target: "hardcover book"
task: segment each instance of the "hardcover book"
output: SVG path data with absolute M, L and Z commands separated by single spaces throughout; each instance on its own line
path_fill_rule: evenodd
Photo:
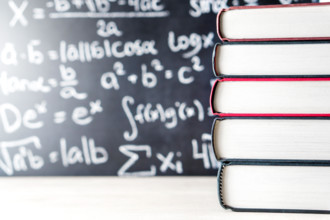
M 304 4 L 268 6 L 234 7 L 220 11 L 217 18 L 217 31 L 222 42 L 214 47 L 213 58 L 213 68 L 215 75 L 220 78 L 214 82 L 210 97 L 211 112 L 218 117 L 214 122 L 212 130 L 212 144 L 216 158 L 221 162 L 218 174 L 218 188 L 219 202 L 224 208 L 236 211 L 263 212 L 321 213 L 330 214 L 330 101 L 330 2 L 321 4 Z
M 217 31 L 219 36 L 222 41 L 266 41 L 271 40 L 275 41 L 284 40 L 313 40 L 330 39 L 330 3 L 308 3 L 306 4 L 274 5 L 266 6 L 245 6 L 231 7 L 227 9 L 223 9 L 218 13 L 217 20 Z
M 260 76 L 271 76 L 275 77 L 280 76 L 295 76 L 330 76 L 330 41 L 296 41 L 294 42 L 240 42 L 216 44 L 214 48 L 213 57 L 213 69 L 216 76 L 224 77 L 251 76 L 257 77 Z
M 325 164 L 316 162 L 310 163 L 293 163 L 288 162 L 284 163 L 266 162 L 242 162 L 225 162 L 221 164 L 218 175 L 218 190 L 220 203 L 224 208 L 236 211 L 246 211 L 255 212 L 259 211 L 266 212 L 281 212 L 310 213 L 330 213 L 330 205 L 329 201 L 330 195 L 330 164 Z
M 212 130 L 212 143 L 215 155 L 218 160 L 293 160 L 300 161 L 311 160 L 316 160 L 330 162 L 330 118 L 295 118 L 289 117 L 283 118 L 266 118 L 250 117 L 248 118 L 229 118 L 215 119 Z
M 243 117 L 254 116 L 259 117 L 263 116 L 276 117 L 282 116 L 301 117 L 330 117 L 330 78 L 225 78 L 215 82 L 210 95 L 210 104 L 213 114 L 223 117 Z

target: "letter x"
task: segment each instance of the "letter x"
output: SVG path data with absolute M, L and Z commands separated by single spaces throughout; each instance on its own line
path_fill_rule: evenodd
M 101 105 L 101 100 L 96 100 L 95 102 L 91 101 L 93 102 L 90 102 L 90 109 L 91 107 L 90 112 L 93 116 L 94 115 L 99 112 L 102 112 L 103 110 L 102 106 Z
M 215 34 L 211 32 L 207 35 L 202 35 L 203 41 L 204 41 L 203 46 L 205 48 L 206 48 L 210 47 L 214 45 L 213 41 L 214 35 Z
M 13 2 L 15 1 L 10 0 L 8 3 L 10 7 L 13 11 L 15 13 L 12 19 L 9 24 L 10 27 L 14 27 L 18 21 L 23 25 L 21 26 L 27 26 L 28 22 L 24 16 L 23 13 L 26 8 L 27 8 L 28 2 L 29 1 L 24 0 L 18 9 L 17 5 Z
M 168 169 L 169 168 L 174 171 L 176 170 L 176 166 L 172 161 L 174 157 L 174 153 L 173 152 L 169 152 L 167 156 L 166 157 L 163 155 L 159 153 L 158 152 L 156 156 L 162 163 L 162 164 L 160 168 L 161 172 L 166 172 Z

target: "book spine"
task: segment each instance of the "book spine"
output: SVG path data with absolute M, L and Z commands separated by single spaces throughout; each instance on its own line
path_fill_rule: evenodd
M 238 117 L 293 117 L 304 117 L 317 118 L 330 117 L 330 112 L 328 113 L 225 113 L 215 110 L 214 105 L 216 101 L 214 96 L 218 86 L 220 85 L 218 84 L 222 82 L 235 81 L 266 81 L 264 82 L 271 81 L 330 81 L 329 77 L 325 78 L 224 78 L 216 80 L 211 90 L 210 98 L 209 103 L 210 101 L 210 108 L 213 115 L 216 116 L 223 118 Z
M 225 12 L 229 10 L 232 10 L 232 8 L 228 8 L 226 9 L 222 9 L 218 12 L 216 20 L 216 28 L 218 36 L 222 42 L 226 41 L 230 41 L 230 39 L 225 38 L 222 36 L 221 29 L 221 15 Z
M 223 36 L 223 33 L 221 33 L 221 21 L 222 23 L 221 15 L 227 11 L 232 10 L 240 10 L 257 9 L 261 9 L 259 10 L 270 8 L 279 8 L 298 7 L 315 6 L 326 5 L 330 5 L 330 2 L 325 2 L 323 3 L 303 3 L 299 4 L 277 5 L 273 5 L 251 6 L 239 6 L 231 7 L 226 9 L 220 10 L 217 16 L 216 25 L 217 32 L 219 37 L 222 42 L 246 42 L 267 41 L 307 41 L 330 40 L 330 36 L 328 37 L 302 37 L 296 38 L 298 37 L 286 38 L 253 38 L 237 39 L 227 38 Z
M 275 80 L 281 80 L 279 79 L 287 80 L 290 78 L 294 80 L 297 79 L 303 80 L 304 77 L 308 80 L 312 78 L 320 80 L 328 80 L 325 78 L 330 78 L 330 74 L 326 75 L 319 75 L 315 74 L 305 75 L 239 75 L 237 74 L 233 75 L 229 75 L 225 73 L 222 73 L 219 61 L 221 53 L 221 48 L 224 46 L 247 45 L 274 45 L 274 46 L 278 45 L 295 44 L 293 45 L 299 44 L 297 45 L 306 44 L 330 44 L 330 39 L 321 41 L 320 40 L 310 41 L 257 41 L 251 42 L 247 41 L 237 42 L 239 41 L 228 42 L 224 42 L 216 43 L 213 49 L 212 58 L 212 68 L 214 76 L 220 79 L 227 78 L 233 80 L 235 79 L 240 80 L 247 79 L 245 80 L 252 79 L 250 80 L 257 79 L 262 80 L 263 78 Z
M 216 77 L 220 77 L 221 75 L 218 70 L 219 70 L 218 65 L 218 61 L 217 63 L 218 57 L 218 50 L 220 49 L 220 45 L 218 42 L 214 47 L 212 57 L 212 62 L 213 72 Z
M 316 160 L 296 159 L 259 159 L 255 158 L 251 159 L 243 158 L 245 159 L 232 157 L 228 158 L 224 158 L 221 154 L 222 150 L 221 151 L 221 146 L 216 146 L 215 138 L 216 136 L 215 130 L 220 128 L 217 127 L 225 120 L 229 120 L 230 121 L 238 119 L 243 120 L 298 120 L 296 119 L 303 120 L 330 120 L 330 117 L 220 117 L 214 119 L 211 131 L 211 143 L 213 150 L 213 152 L 215 156 L 218 161 L 227 162 L 233 161 L 236 162 L 242 162 L 240 161 L 247 162 L 262 162 L 266 160 L 271 162 L 274 163 L 281 162 L 279 163 L 288 162 L 292 162 L 301 163 L 302 161 L 312 163 L 316 162 Z M 330 161 L 328 160 L 322 159 L 324 160 L 317 160 L 318 164 L 319 163 L 325 164 L 330 163 Z
M 297 209 L 278 209 L 256 208 L 251 208 L 233 207 L 226 204 L 223 191 L 224 183 L 224 172 L 226 167 L 231 165 L 236 166 L 234 165 L 249 166 L 253 165 L 256 166 L 321 166 L 330 166 L 330 161 L 323 162 L 317 161 L 289 161 L 281 162 L 268 160 L 264 160 L 256 161 L 252 160 L 248 161 L 244 160 L 239 161 L 235 161 L 225 160 L 227 161 L 222 161 L 218 171 L 217 180 L 218 188 L 217 186 L 218 192 L 218 200 L 221 206 L 225 209 L 229 209 L 236 212 L 255 212 L 278 213 L 295 213 L 318 214 L 330 214 L 330 210 L 319 210 Z M 242 185 L 244 182 L 242 180 Z
M 217 160 L 220 160 L 221 159 L 221 155 L 217 152 L 219 151 L 216 151 L 214 138 L 215 136 L 215 129 L 217 125 L 220 121 L 224 120 L 224 118 L 215 118 L 213 122 L 212 128 L 211 131 L 211 135 L 212 135 L 211 139 L 211 143 L 213 150 L 215 156 Z
M 229 207 L 225 205 L 223 195 L 223 173 L 225 165 L 225 163 L 221 162 L 218 172 L 217 176 L 217 180 L 218 188 L 217 186 L 218 192 L 218 200 L 220 205 L 225 209 L 230 209 Z
M 221 80 L 216 80 L 214 84 L 213 85 L 212 90 L 211 88 L 210 98 L 209 103 L 210 101 L 210 108 L 213 115 L 219 115 L 219 113 L 215 112 L 214 107 L 214 97 L 215 91 L 217 87 L 217 84 L 221 82 Z

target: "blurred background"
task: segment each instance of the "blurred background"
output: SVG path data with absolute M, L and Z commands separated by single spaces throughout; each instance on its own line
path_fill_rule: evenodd
M 141 176 L 176 175 L 216 175 L 218 164 L 213 154 L 210 134 L 213 120 L 209 107 L 209 94 L 214 77 L 212 67 L 212 53 L 214 45 L 219 41 L 216 31 L 216 14 L 223 8 L 242 5 L 284 4 L 310 2 L 306 0 L 183 0 L 53 0 L 44 1 L 11 0 L 0 2 L 1 17 L 0 56 L 0 176 L 64 176 L 87 175 Z

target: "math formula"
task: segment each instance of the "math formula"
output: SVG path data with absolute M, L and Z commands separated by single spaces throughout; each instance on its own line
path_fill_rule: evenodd
M 9 0 L 0 2 L 1 18 L 0 61 L 0 176 L 83 175 L 152 176 L 159 175 L 214 175 L 219 165 L 213 154 L 210 131 L 213 119 L 210 115 L 209 102 L 209 94 L 214 77 L 211 60 L 213 48 L 218 41 L 215 24 L 217 14 L 219 10 L 230 6 L 263 4 L 262 1 L 238 0 L 84 0 Z M 290 2 L 274 0 L 270 3 L 284 4 Z

